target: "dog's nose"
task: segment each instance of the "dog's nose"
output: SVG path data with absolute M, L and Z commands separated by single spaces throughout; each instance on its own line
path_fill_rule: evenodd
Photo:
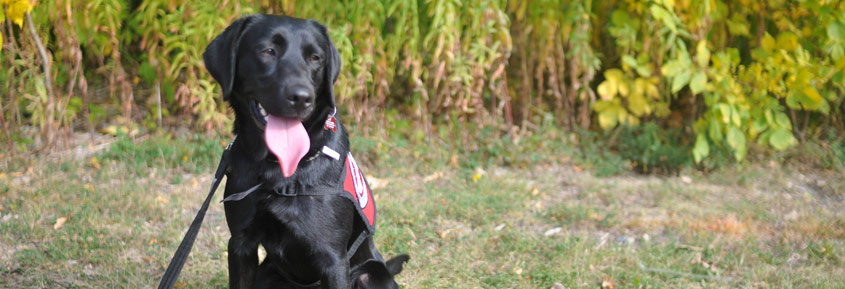
M 301 88 L 292 89 L 288 96 L 288 100 L 292 106 L 297 107 L 309 107 L 311 104 L 311 93 L 307 89 Z

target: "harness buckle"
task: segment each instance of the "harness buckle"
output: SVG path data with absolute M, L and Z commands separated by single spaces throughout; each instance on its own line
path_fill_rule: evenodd
M 279 189 L 274 189 L 273 192 L 277 195 L 285 197 L 293 197 L 297 196 L 296 190 L 290 186 L 284 186 Z

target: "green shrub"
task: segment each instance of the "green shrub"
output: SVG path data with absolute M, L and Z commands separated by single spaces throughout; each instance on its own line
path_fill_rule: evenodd
M 620 156 L 630 162 L 635 170 L 642 173 L 652 173 L 677 174 L 682 167 L 692 164 L 692 160 L 690 152 L 691 146 L 679 129 L 663 129 L 653 122 L 642 125 L 624 127 L 616 138 L 617 142 L 616 150 Z
M 608 141 L 607 133 L 602 134 L 591 132 L 584 130 L 577 130 L 577 143 L 578 149 L 576 153 L 578 163 L 594 170 L 598 176 L 610 176 L 619 174 L 629 170 L 632 167 L 630 161 L 623 158 L 619 155 Z

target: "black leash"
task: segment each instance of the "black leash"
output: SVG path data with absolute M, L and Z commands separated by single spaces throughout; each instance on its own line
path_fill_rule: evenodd
M 190 226 L 178 248 L 166 270 L 159 284 L 158 289 L 168 289 L 173 288 L 176 281 L 185 263 L 195 241 L 207 210 L 213 195 L 218 187 L 229 166 L 229 157 L 231 147 L 237 137 L 237 135 L 223 152 L 217 169 L 215 173 L 211 188 L 205 200 Z

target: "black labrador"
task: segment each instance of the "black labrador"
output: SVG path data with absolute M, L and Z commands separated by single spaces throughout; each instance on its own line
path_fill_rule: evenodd
M 235 113 L 234 132 L 237 136 L 231 148 L 231 163 L 224 195 L 226 218 L 231 235 L 228 245 L 230 288 L 398 288 L 392 277 L 401 271 L 409 256 L 402 254 L 386 262 L 378 251 L 371 236 L 367 236 L 356 250 L 347 252 L 366 225 L 357 215 L 355 204 L 342 195 L 319 193 L 325 188 L 333 186 L 345 171 L 343 161 L 349 150 L 349 143 L 345 129 L 337 117 L 333 85 L 337 78 L 341 65 L 338 52 L 331 41 L 324 26 L 315 21 L 282 16 L 256 14 L 237 19 L 208 45 L 203 56 L 207 69 L 222 88 L 224 100 L 229 102 Z M 267 250 L 267 257 L 260 265 L 257 252 L 259 244 Z

